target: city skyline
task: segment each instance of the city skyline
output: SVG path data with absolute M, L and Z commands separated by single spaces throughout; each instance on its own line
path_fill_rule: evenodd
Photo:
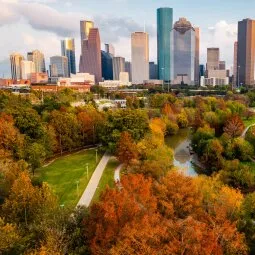
M 129 1 L 111 0 L 108 3 L 109 8 L 103 9 L 104 3 L 100 0 L 95 3 L 76 1 L 72 1 L 72 4 L 66 2 L 61 5 L 59 1 L 35 1 L 31 0 L 27 1 L 1 1 L 0 2 L 0 7 L 10 12 L 0 19 L 0 31 L 9 35 L 5 38 L 3 46 L 0 47 L 0 75 L 5 72 L 1 61 L 7 60 L 10 53 L 16 51 L 25 55 L 29 50 L 38 49 L 44 52 L 48 67 L 50 56 L 60 54 L 59 45 L 59 41 L 65 37 L 74 36 L 76 43 L 76 57 L 80 54 L 80 37 L 79 26 L 80 20 L 93 20 L 95 24 L 100 30 L 102 43 L 112 43 L 116 50 L 116 56 L 120 56 L 124 57 L 129 61 L 131 57 L 130 40 L 130 33 L 137 31 L 143 31 L 144 21 L 146 25 L 146 31 L 150 36 L 150 61 L 157 62 L 156 39 L 156 9 L 166 6 L 174 9 L 173 22 L 177 21 L 181 17 L 185 17 L 191 21 L 192 25 L 200 27 L 201 41 L 201 64 L 206 62 L 206 47 L 218 47 L 224 50 L 222 57 L 227 63 L 227 67 L 233 66 L 233 51 L 234 43 L 237 39 L 237 22 L 247 16 L 252 18 L 253 14 L 247 8 L 244 12 L 241 4 L 231 2 L 231 7 L 239 8 L 240 12 L 234 11 L 227 17 L 219 10 L 212 16 L 202 20 L 205 15 L 207 9 L 207 14 L 211 13 L 211 4 L 199 5 L 198 1 L 187 10 L 184 3 L 188 1 L 178 1 L 178 4 L 170 1 L 158 1 L 154 3 L 145 4 L 143 0 L 136 3 L 132 0 Z M 33 10 L 35 7 L 43 13 L 49 15 L 49 20 L 56 21 L 53 26 L 46 20 L 31 14 L 24 10 L 25 6 L 29 10 Z M 117 10 L 121 10 L 124 6 L 128 6 L 130 11 L 126 13 L 122 18 Z M 140 6 L 144 6 L 141 14 L 138 18 L 136 14 Z M 18 40 L 15 37 L 19 37 L 22 41 Z M 231 1 L 226 1 L 229 5 Z M 20 21 L 22 16 L 24 20 Z M 251 7 L 255 4 L 251 3 Z

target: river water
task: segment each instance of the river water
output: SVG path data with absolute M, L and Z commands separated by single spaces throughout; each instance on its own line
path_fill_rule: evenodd
M 174 166 L 178 167 L 185 175 L 194 177 L 198 175 L 196 171 L 195 172 L 195 167 L 192 162 L 193 161 L 194 163 L 196 155 L 191 155 L 190 153 L 190 149 L 189 149 L 191 141 L 190 138 L 190 130 L 188 129 L 182 129 L 175 135 L 166 137 L 165 140 L 166 145 L 173 149 L 174 153 Z

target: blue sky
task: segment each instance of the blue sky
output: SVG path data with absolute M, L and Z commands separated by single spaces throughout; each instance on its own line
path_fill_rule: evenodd
M 237 33 L 237 21 L 246 18 L 255 18 L 255 0 L 247 0 L 243 1 L 235 0 L 216 0 L 212 1 L 206 0 L 202 1 L 198 0 L 193 1 L 183 0 L 68 0 L 0 0 L 0 8 L 1 12 L 0 21 L 0 34 L 5 36 L 1 36 L 0 51 L 0 77 L 3 73 L 8 75 L 8 57 L 11 52 L 16 51 L 26 55 L 26 52 L 35 49 L 42 50 L 45 54 L 47 63 L 50 56 L 60 54 L 60 40 L 65 37 L 70 36 L 74 37 L 76 41 L 77 55 L 77 60 L 80 53 L 79 28 L 79 19 L 93 19 L 100 30 L 102 43 L 113 43 L 117 54 L 130 60 L 130 33 L 134 31 L 143 29 L 144 21 L 150 36 L 150 60 L 156 60 L 156 9 L 160 7 L 172 7 L 174 10 L 174 22 L 180 17 L 185 17 L 194 25 L 200 27 L 200 31 L 201 45 L 200 49 L 201 55 L 201 63 L 205 63 L 207 47 L 220 47 L 222 60 L 226 60 L 229 67 L 233 64 L 233 44 L 236 39 Z

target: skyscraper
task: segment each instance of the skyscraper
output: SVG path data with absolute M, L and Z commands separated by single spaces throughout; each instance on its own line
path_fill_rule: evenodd
M 113 58 L 111 54 L 106 52 L 107 51 L 101 51 L 102 67 L 102 78 L 105 80 L 113 80 Z
M 24 60 L 24 58 L 21 54 L 17 53 L 14 53 L 10 55 L 11 71 L 12 79 L 14 80 L 18 80 L 22 79 L 22 75 L 21 64 L 22 60 Z
M 111 44 L 105 44 L 105 51 L 110 54 L 114 57 L 115 55 L 115 50 L 113 45 Z
M 135 84 L 143 84 L 143 81 L 149 79 L 149 36 L 147 33 L 143 32 L 133 32 L 131 36 L 132 67 L 132 83 Z
M 172 32 L 173 44 L 173 79 L 172 84 L 179 84 L 184 83 L 190 85 L 195 85 L 195 75 L 196 67 L 197 62 L 196 59 L 196 33 L 190 22 L 185 18 L 180 18 L 174 25 Z
M 68 58 L 68 69 L 69 77 L 72 72 L 72 74 L 76 74 L 76 67 L 75 50 L 75 42 L 73 38 L 65 38 L 65 39 L 61 41 L 61 48 L 62 56 L 64 56 Z
M 220 61 L 219 64 L 219 70 L 226 70 L 226 62 L 224 61 Z
M 210 70 L 219 70 L 220 55 L 219 48 L 208 48 L 207 51 L 207 71 Z
M 100 36 L 98 28 L 91 28 L 89 34 L 88 40 L 85 40 L 83 43 L 82 55 L 81 60 L 80 72 L 87 73 L 89 73 L 95 75 L 95 79 L 96 83 L 100 82 L 102 79 L 102 73 L 101 52 L 101 45 Z
M 81 48 L 82 50 L 83 41 L 88 39 L 89 33 L 91 28 L 94 28 L 94 22 L 90 21 L 82 20 L 84 21 L 80 21 L 80 28 L 81 44 Z
M 35 68 L 35 72 L 38 73 L 45 73 L 46 71 L 45 61 L 44 54 L 38 50 L 33 50 L 35 51 L 29 52 L 27 53 L 27 57 L 28 61 L 30 61 L 34 62 Z
M 113 57 L 113 79 L 115 80 L 119 80 L 120 78 L 120 72 L 125 72 L 125 58 L 121 57 Z
M 81 44 L 81 51 L 82 53 L 83 43 L 84 41 L 88 40 L 89 34 L 91 28 L 94 28 L 94 22 L 90 21 L 89 21 L 84 20 L 80 21 L 80 28 Z M 82 55 L 80 55 L 79 68 L 80 73 L 81 71 L 82 59 Z
M 244 20 L 238 22 L 238 44 L 237 61 L 238 79 L 240 84 L 247 85 L 249 86 L 254 85 L 254 71 L 255 49 L 255 20 L 248 19 L 244 19 Z
M 125 72 L 128 72 L 129 74 L 129 81 L 132 81 L 132 71 L 131 62 L 127 61 L 125 63 Z
M 154 80 L 158 79 L 158 65 L 153 62 L 149 62 L 149 79 Z
M 28 61 L 22 60 L 21 63 L 21 75 L 22 79 L 26 79 L 30 80 L 31 78 L 31 73 L 34 73 L 35 71 L 35 66 L 34 62 L 30 61 Z
M 157 11 L 157 43 L 158 63 L 158 67 L 159 79 L 161 80 L 170 81 L 171 79 L 171 54 L 170 45 L 171 47 L 170 31 L 172 30 L 173 24 L 173 9 L 171 8 L 159 8 Z
M 197 27 L 193 28 L 195 29 L 195 85 L 199 85 L 200 81 L 200 66 L 199 68 L 200 60 L 200 29 Z
M 68 64 L 68 58 L 64 56 L 54 56 L 50 58 L 50 63 L 51 69 L 50 67 L 51 77 L 69 77 Z
M 238 80 L 237 73 L 238 68 L 237 63 L 237 58 L 238 46 L 238 42 L 235 42 L 234 45 L 234 55 L 233 70 L 233 79 L 232 84 L 233 88 L 235 88 L 237 84 Z

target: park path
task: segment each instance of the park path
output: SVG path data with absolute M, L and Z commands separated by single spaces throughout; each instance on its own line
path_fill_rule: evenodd
M 86 188 L 77 205 L 78 206 L 84 206 L 88 207 L 90 204 L 92 200 L 97 188 L 102 175 L 107 164 L 111 157 L 111 155 L 106 152 L 101 159 L 92 176 Z
M 247 127 L 244 131 L 241 136 L 243 138 L 245 138 L 246 134 L 251 127 L 255 126 L 255 123 Z
M 120 172 L 123 166 L 123 164 L 121 164 L 115 169 L 114 176 L 115 183 L 119 183 L 120 181 Z

